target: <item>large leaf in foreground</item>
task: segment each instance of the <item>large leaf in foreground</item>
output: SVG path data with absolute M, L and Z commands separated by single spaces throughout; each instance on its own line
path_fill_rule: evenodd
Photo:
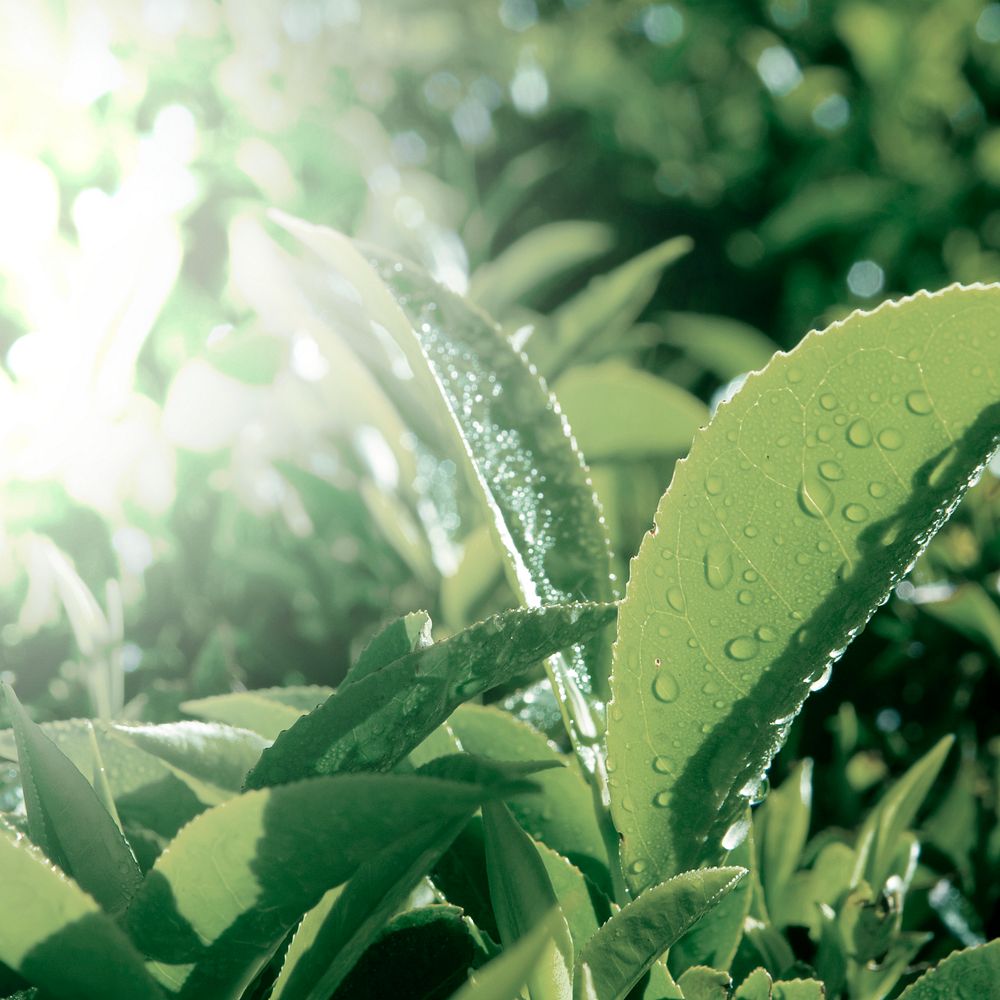
M 95 901 L 49 862 L 41 852 L 20 835 L 0 825 L 0 882 L 3 886 L 3 904 L 0 908 L 0 960 L 45 991 L 46 995 L 64 1000 L 155 1000 L 162 994 L 145 970 L 142 959 L 111 919 L 100 911 Z
M 113 915 L 123 910 L 142 879 L 138 865 L 116 822 L 89 781 L 28 716 L 10 687 L 2 685 L 16 738 L 21 779 L 31 839 L 61 868 Z
M 183 997 L 237 998 L 303 913 L 315 905 L 326 891 L 348 880 L 362 864 L 404 836 L 473 813 L 483 801 L 533 787 L 520 780 L 509 780 L 500 768 L 490 776 L 480 762 L 481 783 L 408 775 L 340 775 L 244 794 L 199 816 L 181 831 L 150 872 L 125 917 L 131 937 L 157 964 L 154 968 L 162 982 Z
M 589 966 L 596 994 L 602 1000 L 622 1000 L 661 955 L 745 876 L 746 869 L 732 867 L 687 872 L 653 888 L 615 914 L 604 924 L 579 956 L 579 966 Z
M 955 952 L 907 988 L 899 1000 L 952 1000 L 956 998 L 992 997 L 1000 978 L 1000 940 L 994 940 L 988 944 Z
M 417 650 L 342 688 L 325 703 L 281 734 L 247 777 L 247 787 L 258 788 L 312 775 L 355 770 L 386 770 L 394 766 L 466 700 L 521 673 L 545 657 L 591 635 L 614 617 L 614 605 L 578 604 L 535 609 L 518 609 L 498 615 L 440 642 Z
M 677 470 L 635 561 L 619 620 L 608 743 L 614 817 L 623 837 L 623 858 L 633 890 L 705 861 L 715 861 L 743 836 L 746 805 L 806 696 L 921 551 L 996 446 L 1000 427 L 1000 286 L 927 293 L 851 316 L 822 333 L 811 333 L 791 354 L 779 355 L 724 405 Z
M 597 502 L 568 426 L 548 390 L 530 366 L 486 315 L 413 265 L 370 250 L 367 261 L 348 239 L 333 231 L 282 216 L 278 220 L 352 287 L 372 320 L 394 337 L 413 370 L 434 381 L 441 410 L 456 439 L 456 456 L 463 461 L 502 549 L 514 585 L 528 607 L 578 600 L 608 601 L 614 597 L 609 548 Z M 602 687 L 606 671 L 601 642 L 593 642 L 589 651 L 570 667 L 570 682 L 587 691 L 593 678 Z

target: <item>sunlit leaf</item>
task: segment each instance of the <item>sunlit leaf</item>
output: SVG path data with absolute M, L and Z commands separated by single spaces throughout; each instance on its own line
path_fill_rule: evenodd
M 303 697 L 294 701 L 276 696 L 282 691 L 290 691 L 295 689 L 270 689 L 246 691 L 206 697 L 183 702 L 180 707 L 184 712 L 206 720 L 223 723 L 256 733 L 267 740 L 273 740 L 283 730 L 288 728 L 301 716 L 324 701 L 331 695 L 333 689 L 318 686 L 298 689 Z
M 901 994 L 901 1000 L 952 1000 L 957 997 L 986 997 L 991 996 L 1000 977 L 1000 939 L 988 944 L 955 952 L 921 977 Z
M 996 446 L 1000 429 L 1000 332 L 995 323 L 1000 287 L 954 288 L 855 314 L 776 359 L 721 408 L 676 473 L 637 556 L 620 616 L 608 741 L 613 810 L 623 841 L 626 874 L 635 890 L 691 865 L 721 858 L 745 833 L 744 810 L 809 690 L 824 683 L 831 663 L 872 614 L 949 513 Z

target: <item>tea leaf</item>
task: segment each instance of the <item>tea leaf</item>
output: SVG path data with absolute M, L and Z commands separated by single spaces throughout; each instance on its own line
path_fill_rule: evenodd
M 778 357 L 723 406 L 676 471 L 635 561 L 619 620 L 608 741 L 613 813 L 622 835 L 626 873 L 634 891 L 691 865 L 718 860 L 745 832 L 743 813 L 809 690 L 824 683 L 830 667 L 924 547 L 992 452 L 1000 434 L 1000 337 L 994 320 L 1000 301 L 1000 286 L 947 289 L 884 305 L 872 313 L 856 313 Z
M 29 830 L 32 840 L 61 868 L 94 897 L 104 910 L 114 916 L 123 911 L 143 878 L 138 865 L 115 820 L 83 774 L 26 714 L 12 689 L 5 683 L 2 688 L 14 727 Z
M 346 881 L 365 863 L 398 840 L 470 816 L 482 802 L 534 787 L 520 780 L 510 780 L 502 769 L 495 767 L 488 785 L 412 775 L 340 775 L 244 794 L 202 814 L 183 829 L 152 868 L 124 917 L 128 931 L 145 953 L 155 960 L 154 975 L 183 998 L 209 996 L 223 1000 L 238 997 L 304 912 L 315 906 L 326 891 Z
M 143 960 L 114 922 L 100 910 L 94 900 L 54 866 L 25 838 L 0 824 L 0 880 L 4 887 L 4 903 L 0 910 L 0 960 L 45 991 L 45 995 L 65 1000 L 156 1000 L 163 995 L 144 968 Z
M 273 692 L 280 689 L 255 690 L 210 696 L 183 702 L 180 707 L 185 712 L 203 719 L 221 723 L 253 732 L 272 742 L 283 730 L 288 728 L 304 714 L 321 703 L 332 694 L 332 689 L 318 686 L 299 690 L 309 695 L 294 703 L 274 697 Z
M 430 616 L 424 611 L 416 611 L 401 617 L 386 625 L 370 640 L 348 672 L 341 685 L 354 682 L 416 650 L 432 644 Z
M 590 967 L 597 994 L 604 1000 L 622 1000 L 656 960 L 698 920 L 717 903 L 746 875 L 746 869 L 731 867 L 687 872 L 650 889 L 611 917 L 582 951 L 579 962 Z
M 996 985 L 1000 980 L 1000 939 L 984 945 L 954 952 L 908 987 L 900 996 L 900 1000 L 953 1000 L 957 997 L 988 997 L 993 995 Z
M 500 614 L 433 645 L 420 649 L 339 690 L 324 704 L 283 732 L 247 777 L 247 787 L 258 788 L 312 775 L 354 770 L 389 770 L 466 700 L 527 670 L 542 658 L 586 638 L 614 617 L 614 605 L 580 604 L 534 609 L 518 609 Z

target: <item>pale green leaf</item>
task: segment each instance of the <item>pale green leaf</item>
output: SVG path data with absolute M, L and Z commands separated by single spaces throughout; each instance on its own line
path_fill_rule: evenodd
M 751 972 L 736 989 L 733 995 L 733 1000 L 772 1000 L 772 980 L 770 975 L 764 968 L 758 968 Z
M 994 940 L 988 944 L 955 952 L 908 987 L 901 996 L 900 1000 L 960 1000 L 995 996 L 996 983 L 1000 982 L 1000 940 Z
M 498 767 L 487 785 L 418 775 L 345 775 L 325 777 L 241 795 L 202 814 L 184 828 L 148 874 L 124 918 L 131 937 L 156 962 L 154 972 L 162 982 L 182 997 L 227 1000 L 238 997 L 301 917 L 330 889 L 349 879 L 359 868 L 402 837 L 471 815 L 483 801 L 534 787 L 517 780 L 509 780 Z
M 483 807 L 487 870 L 492 904 L 503 945 L 508 948 L 545 921 L 550 913 L 561 911 L 544 863 L 533 840 L 519 825 L 503 802 L 486 802 Z M 531 1000 L 571 1000 L 574 956 L 570 931 L 564 917 L 560 925 L 553 921 L 551 928 L 553 946 L 528 979 L 528 990 Z
M 431 646 L 417 650 L 337 692 L 328 701 L 281 734 L 247 778 L 248 787 L 263 787 L 311 775 L 346 770 L 386 770 L 398 762 L 448 717 L 460 703 L 527 670 L 544 657 L 585 638 L 614 617 L 614 605 L 582 604 L 508 611 Z
M 658 958 L 698 920 L 721 900 L 746 875 L 746 870 L 736 867 L 690 871 L 651 888 L 611 917 L 586 946 L 578 960 L 590 966 L 598 995 L 604 1000 L 622 1000 Z
M 143 961 L 116 924 L 100 910 L 92 898 L 55 867 L 25 838 L 0 824 L 0 882 L 3 886 L 3 905 L 0 909 L 0 960 L 50 996 L 62 1000 L 156 1000 L 163 995 L 144 968 Z
M 4 683 L 2 688 L 14 728 L 30 837 L 41 849 L 113 916 L 124 910 L 142 879 L 138 865 L 114 817 L 102 802 L 98 794 L 80 771 L 26 714 L 12 689 Z
M 202 719 L 222 723 L 253 732 L 272 742 L 281 731 L 290 727 L 300 717 L 330 696 L 332 689 L 323 687 L 301 689 L 310 693 L 304 704 L 290 703 L 274 697 L 270 693 L 277 689 L 255 690 L 218 695 L 183 702 L 180 707 L 184 712 Z
M 628 591 L 620 613 L 607 749 L 613 765 L 612 810 L 622 836 L 625 870 L 634 891 L 686 867 L 720 858 L 744 833 L 743 811 L 804 700 L 921 551 L 996 446 L 1000 432 L 1000 287 L 954 287 L 933 295 L 925 293 L 863 313 L 808 336 L 791 354 L 779 355 L 720 409 L 681 464 L 631 567 Z
M 991 649 L 995 657 L 1000 658 L 1000 608 L 979 583 L 972 581 L 961 584 L 946 600 L 921 602 L 920 609 L 939 621 L 972 639 L 983 643 Z
M 695 432 L 708 422 L 709 414 L 705 404 L 685 390 L 651 374 L 631 367 L 620 361 L 606 361 L 599 364 L 573 367 L 560 378 L 554 388 L 557 399 L 572 428 L 575 438 L 587 461 L 593 463 L 640 458 L 656 455 L 680 456 L 687 453 Z
M 826 992 L 823 983 L 814 979 L 777 980 L 773 985 L 772 1000 L 825 1000 Z
M 726 382 L 744 373 L 763 369 L 777 349 L 777 345 L 754 327 L 726 316 L 681 312 L 671 312 L 663 319 L 663 340 L 685 351 L 686 355 L 717 376 L 721 381 Z
M 685 1000 L 728 1000 L 731 983 L 731 978 L 727 972 L 704 966 L 695 966 L 685 972 L 677 982 L 682 992 Z

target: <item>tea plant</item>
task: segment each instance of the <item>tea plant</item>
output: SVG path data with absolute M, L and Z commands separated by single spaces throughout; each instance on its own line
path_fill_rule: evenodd
M 549 1000 L 886 998 L 909 980 L 928 935 L 912 927 L 906 907 L 921 850 L 913 825 L 952 745 L 944 739 L 892 786 L 853 833 L 809 837 L 812 778 L 808 761 L 765 798 L 766 773 L 804 701 L 929 543 L 1000 440 L 1000 288 L 956 286 L 854 314 L 775 358 L 720 408 L 677 469 L 634 560 L 620 601 L 602 514 L 571 432 L 545 382 L 486 315 L 412 265 L 281 215 L 303 255 L 278 254 L 275 285 L 299 296 L 297 322 L 353 348 L 422 438 L 466 468 L 469 500 L 479 505 L 520 605 L 433 642 L 430 618 L 420 611 L 390 624 L 367 645 L 337 689 L 294 687 L 214 695 L 182 705 L 197 720 L 156 725 L 78 720 L 36 726 L 7 689 L 13 728 L 0 747 L 20 768 L 0 835 L 0 876 L 8 894 L 0 914 L 0 949 L 8 992 L 37 997 L 298 998 L 400 996 Z M 1000 944 L 964 949 L 906 988 L 909 998 L 987 994 L 1000 971 Z M 600 329 L 600 317 L 550 332 L 550 375 Z M 565 736 L 560 749 L 530 724 L 547 704 L 557 708 Z M 498 687 L 509 695 L 500 705 L 479 702 Z M 609 288 L 581 299 L 595 308 Z M 605 632 L 616 619 L 613 655 Z

